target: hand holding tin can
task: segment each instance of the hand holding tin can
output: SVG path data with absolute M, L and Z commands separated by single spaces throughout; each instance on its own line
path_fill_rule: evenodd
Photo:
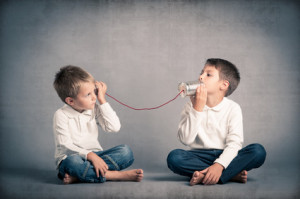
M 181 97 L 184 98 L 186 96 L 192 96 L 196 94 L 196 90 L 201 84 L 205 84 L 204 83 L 198 80 L 194 81 L 183 82 L 179 83 L 178 88 L 179 91 L 184 91 L 182 92 L 181 93 Z

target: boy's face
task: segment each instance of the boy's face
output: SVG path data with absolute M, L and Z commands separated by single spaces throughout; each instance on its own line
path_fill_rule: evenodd
M 95 94 L 94 89 L 95 91 L 95 83 L 93 82 L 82 82 L 80 88 L 79 92 L 76 98 L 72 98 L 73 101 L 71 103 L 67 103 L 70 105 L 76 110 L 79 112 L 82 112 L 86 110 L 93 109 L 94 109 L 97 97 Z
M 220 91 L 221 86 L 223 82 L 219 77 L 219 72 L 214 66 L 206 65 L 205 65 L 199 77 L 199 80 L 204 83 L 208 94 L 215 94 Z

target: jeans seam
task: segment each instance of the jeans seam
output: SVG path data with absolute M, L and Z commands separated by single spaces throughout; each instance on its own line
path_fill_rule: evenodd
M 111 157 L 107 155 L 104 155 L 104 157 L 105 157 L 115 166 L 116 170 L 120 170 L 120 168 L 119 167 Z
M 84 179 L 87 173 L 90 166 L 90 164 L 87 160 L 87 165 L 82 175 L 83 180 Z

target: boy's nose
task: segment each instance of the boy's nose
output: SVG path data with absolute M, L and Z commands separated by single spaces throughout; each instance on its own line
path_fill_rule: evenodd
M 95 93 L 92 93 L 92 99 L 93 101 L 96 100 L 97 97 Z

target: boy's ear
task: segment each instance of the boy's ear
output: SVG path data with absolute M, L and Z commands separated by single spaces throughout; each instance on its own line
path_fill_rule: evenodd
M 74 106 L 74 99 L 70 97 L 67 97 L 65 100 L 65 101 L 67 104 L 72 106 L 73 104 Z
M 230 84 L 229 81 L 225 80 L 224 79 L 221 85 L 221 89 L 226 91 L 228 89 Z

